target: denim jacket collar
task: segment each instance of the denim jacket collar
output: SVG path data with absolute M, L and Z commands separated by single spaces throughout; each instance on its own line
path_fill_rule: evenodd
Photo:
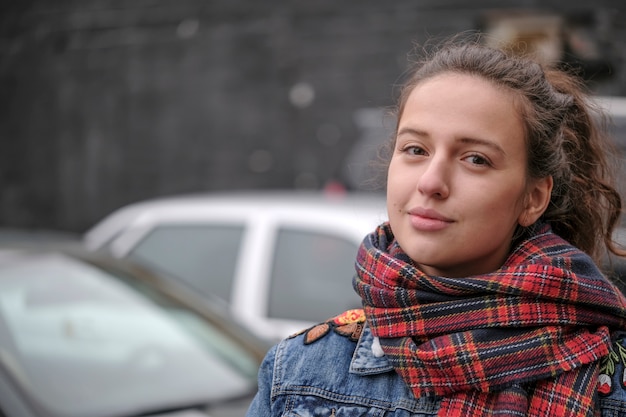
M 350 366 L 350 373 L 362 375 L 370 375 L 384 373 L 393 370 L 393 367 L 385 356 L 381 355 L 380 346 L 377 347 L 376 339 L 371 332 L 369 326 L 365 324 L 353 355 Z

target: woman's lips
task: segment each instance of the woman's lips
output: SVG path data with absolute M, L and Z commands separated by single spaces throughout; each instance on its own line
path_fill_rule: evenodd
M 411 224 L 415 229 L 422 231 L 438 231 L 450 226 L 453 222 L 453 220 L 432 209 L 416 208 L 408 211 Z

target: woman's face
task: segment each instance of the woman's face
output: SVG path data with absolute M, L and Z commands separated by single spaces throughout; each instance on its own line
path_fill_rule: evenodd
M 527 158 L 522 120 L 514 104 L 513 93 L 473 75 L 446 73 L 422 82 L 411 92 L 399 120 L 396 142 L 388 172 L 387 205 L 391 228 L 401 248 L 428 274 L 452 277 L 468 276 L 494 271 L 500 267 L 508 255 L 513 234 L 517 224 L 530 225 L 545 211 L 532 209 L 542 197 L 536 188 L 543 185 L 529 185 L 526 174 Z M 545 182 L 551 188 L 551 180 Z

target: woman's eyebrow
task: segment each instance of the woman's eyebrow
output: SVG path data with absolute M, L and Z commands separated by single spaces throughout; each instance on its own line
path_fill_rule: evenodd
M 403 134 L 409 134 L 415 136 L 421 136 L 425 137 L 430 135 L 427 132 L 417 129 L 409 127 L 404 127 L 400 129 L 399 129 L 397 133 L 397 137 Z
M 502 147 L 496 143 L 488 140 L 483 139 L 471 138 L 463 138 L 459 140 L 459 141 L 463 143 L 470 144 L 481 145 L 486 146 L 505 156 L 506 156 L 506 153 Z
M 496 143 L 492 141 L 484 139 L 472 138 L 470 137 L 460 138 L 459 142 L 467 144 L 480 145 L 486 146 L 505 156 L 506 156 L 506 153 L 502 147 Z M 428 133 L 422 130 L 409 127 L 404 127 L 399 129 L 397 135 L 398 136 L 405 134 L 409 134 L 413 136 L 427 137 L 431 136 Z

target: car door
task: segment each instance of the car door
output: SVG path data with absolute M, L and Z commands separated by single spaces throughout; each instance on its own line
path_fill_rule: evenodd
M 369 227 L 363 224 L 347 222 L 343 219 L 324 216 L 320 213 L 307 215 L 279 212 L 269 216 L 265 223 L 265 243 L 268 256 L 264 261 L 255 262 L 257 282 L 245 279 L 253 275 L 251 270 L 238 280 L 240 287 L 235 290 L 239 298 L 234 298 L 234 310 L 242 315 L 242 320 L 253 326 L 255 331 L 270 339 L 277 340 L 311 325 L 325 320 L 348 309 L 361 307 L 360 299 L 352 288 L 352 278 L 355 272 L 354 263 L 359 245 Z

